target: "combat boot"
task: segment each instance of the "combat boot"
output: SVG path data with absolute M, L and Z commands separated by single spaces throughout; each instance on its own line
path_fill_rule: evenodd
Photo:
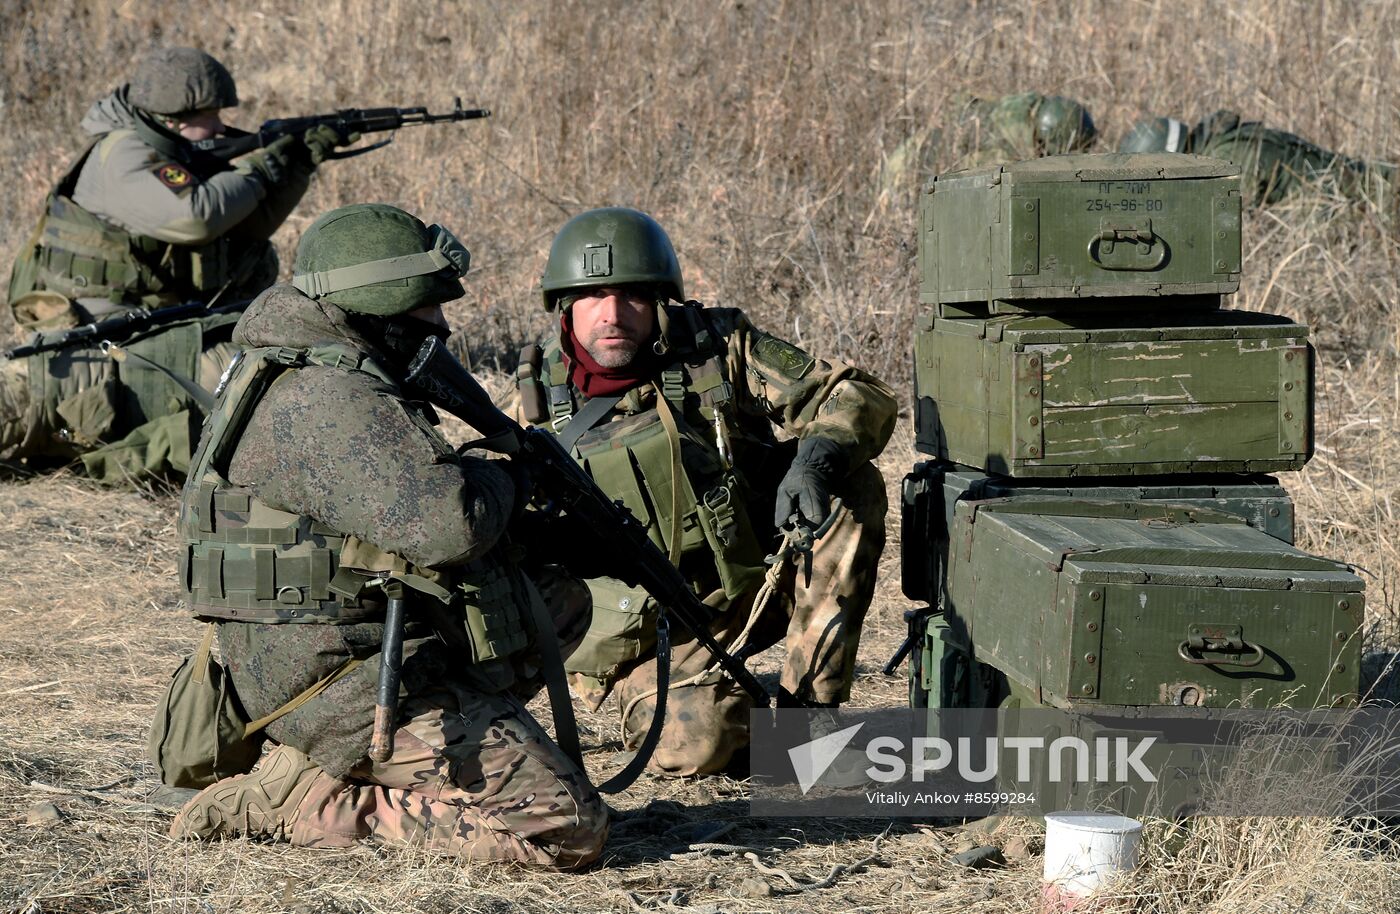
M 799 699 L 780 686 L 776 702 L 778 709 L 806 709 L 809 713 L 807 724 L 809 738 L 814 741 L 830 736 L 852 725 L 847 722 L 840 721 L 837 714 L 838 704 Z M 865 772 L 870 763 L 864 753 L 847 746 L 841 749 L 822 774 L 818 782 L 827 788 L 844 789 L 867 786 L 872 783 Z
M 169 834 L 176 839 L 212 839 L 218 837 L 267 837 L 277 840 L 288 840 L 298 807 L 318 777 L 330 777 L 305 754 L 289 746 L 282 745 L 277 747 L 251 772 L 222 780 L 202 790 L 182 808 L 173 821 Z

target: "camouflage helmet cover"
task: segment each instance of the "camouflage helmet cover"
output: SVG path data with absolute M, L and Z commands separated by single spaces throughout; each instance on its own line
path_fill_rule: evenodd
M 1035 136 L 1045 155 L 1065 154 L 1087 150 L 1093 143 L 1097 135 L 1096 127 L 1087 109 L 1076 100 L 1057 95 L 1044 97 L 1036 107 L 1035 116 Z
M 574 290 L 632 284 L 648 284 L 656 287 L 671 300 L 685 301 L 682 277 L 678 260 L 668 235 L 653 218 L 637 210 L 620 207 L 607 207 L 586 211 L 570 219 L 555 236 L 541 281 L 545 309 L 552 309 L 559 295 Z
M 222 63 L 203 51 L 186 47 L 159 48 L 141 60 L 129 85 L 129 101 L 135 106 L 157 114 L 174 115 L 201 110 L 233 107 L 239 104 L 234 79 Z
M 326 213 L 305 231 L 299 243 L 294 264 L 292 285 L 309 297 L 333 303 L 347 311 L 389 317 L 403 314 L 415 309 L 458 299 L 465 293 L 459 280 L 469 269 L 470 254 L 451 232 L 437 225 L 429 227 L 413 215 L 387 204 L 353 204 Z
M 1185 123 L 1174 118 L 1158 117 L 1140 122 L 1133 127 L 1120 143 L 1118 151 L 1124 153 L 1153 152 L 1187 152 L 1190 131 Z

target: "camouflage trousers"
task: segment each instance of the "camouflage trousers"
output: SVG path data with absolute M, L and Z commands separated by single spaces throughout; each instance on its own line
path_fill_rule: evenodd
M 415 847 L 427 852 L 478 861 L 503 861 L 564 868 L 586 865 L 600 854 L 607 832 L 607 808 L 584 774 L 568 759 L 523 705 L 544 683 L 533 651 L 479 663 L 467 662 L 451 635 L 452 622 L 428 615 L 421 605 L 409 620 L 416 633 L 405 641 L 404 686 L 390 758 L 377 763 L 364 755 L 370 731 L 378 664 L 363 652 L 382 640 L 382 626 L 248 625 L 227 622 L 220 630 L 221 653 L 251 713 L 265 713 L 300 686 L 287 678 L 314 667 L 313 677 L 354 655 L 368 662 L 268 728 L 268 735 L 283 745 L 251 774 L 232 778 L 275 788 L 290 751 L 298 760 L 296 789 L 281 792 L 295 808 L 279 810 L 280 827 L 244 823 L 242 806 L 229 807 L 235 833 L 275 834 L 304 847 L 343 847 L 364 840 Z M 566 652 L 587 628 L 591 605 L 588 591 L 579 580 L 553 574 L 539 581 L 539 594 Z
M 784 642 L 786 653 L 780 686 L 800 700 L 836 704 L 849 699 L 861 629 L 874 592 L 878 564 L 884 546 L 887 503 L 883 478 L 874 465 L 867 463 L 851 474 L 844 486 L 833 493 L 843 501 L 835 522 L 813 549 L 810 581 L 789 561 L 752 631 L 751 640 L 765 647 Z M 750 698 L 729 678 L 707 670 L 713 663 L 708 651 L 676 626 L 666 720 L 650 770 L 672 776 L 718 773 L 749 743 Z M 654 715 L 657 661 L 653 652 L 619 671 L 614 686 L 622 713 L 625 742 L 630 749 L 639 745 Z M 755 594 L 732 603 L 711 628 L 718 642 L 732 647 L 749 620 Z M 606 696 L 584 691 L 583 698 L 596 706 Z
M 563 754 L 517 698 L 507 694 L 485 695 L 454 687 L 445 687 L 405 701 L 406 722 L 397 729 L 391 758 L 382 763 L 365 760 L 343 781 L 321 771 L 297 809 L 288 836 L 294 844 L 311 847 L 345 847 L 363 839 L 406 845 L 466 860 L 507 862 L 568 868 L 586 865 L 600 855 L 607 832 L 607 808 L 586 777 Z

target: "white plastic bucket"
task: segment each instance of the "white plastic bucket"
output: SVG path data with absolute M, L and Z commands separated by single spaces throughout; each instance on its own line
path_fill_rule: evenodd
M 1124 816 L 1083 812 L 1059 812 L 1045 815 L 1046 830 L 1042 911 L 1051 914 L 1074 910 L 1103 884 L 1136 868 L 1142 823 Z

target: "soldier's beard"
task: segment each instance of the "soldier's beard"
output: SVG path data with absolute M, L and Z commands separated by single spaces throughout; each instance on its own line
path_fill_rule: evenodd
M 640 342 L 626 335 L 626 331 L 614 325 L 604 325 L 594 327 L 582 342 L 585 349 L 590 357 L 601 367 L 612 369 L 625 368 L 635 360 L 641 346 Z

